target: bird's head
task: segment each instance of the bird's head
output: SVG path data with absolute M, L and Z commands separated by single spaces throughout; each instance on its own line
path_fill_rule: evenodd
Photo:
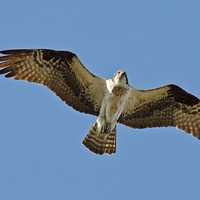
M 129 85 L 128 84 L 128 78 L 126 72 L 125 72 L 122 70 L 117 70 L 117 71 L 114 75 L 112 79 L 115 84 Z

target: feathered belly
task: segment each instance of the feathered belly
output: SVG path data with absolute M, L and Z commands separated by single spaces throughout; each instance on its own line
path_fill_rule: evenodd
M 99 115 L 96 120 L 98 132 L 105 131 L 104 129 L 109 127 L 110 131 L 111 130 L 116 126 L 118 120 L 126 105 L 128 99 L 129 93 L 129 88 L 127 87 L 123 87 L 119 85 L 112 88 L 113 87 L 109 88 L 108 86 L 108 91 L 103 100 L 102 103 Z
M 121 114 L 122 110 L 123 112 L 124 104 L 124 97 L 109 96 L 108 101 L 106 107 L 106 121 L 109 122 L 117 121 L 117 120 Z

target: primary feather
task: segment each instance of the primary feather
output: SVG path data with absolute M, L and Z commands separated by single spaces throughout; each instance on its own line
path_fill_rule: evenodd
M 67 51 L 58 51 L 46 49 L 18 49 L 10 50 L 0 51 L 0 74 L 4 74 L 8 78 L 13 78 L 19 80 L 24 80 L 44 85 L 50 89 L 66 103 L 78 111 L 98 116 L 96 122 L 90 129 L 88 134 L 84 140 L 83 143 L 87 148 L 96 153 L 101 154 L 107 153 L 110 154 L 116 152 L 116 126 L 118 122 L 133 128 L 164 127 L 170 126 L 179 128 L 192 135 L 200 139 L 200 102 L 199 98 L 195 97 L 176 85 L 168 85 L 158 88 L 150 90 L 138 90 L 131 87 L 128 83 L 128 78 L 126 74 L 123 70 L 118 70 L 112 79 L 105 80 L 93 74 L 87 70 L 74 53 Z

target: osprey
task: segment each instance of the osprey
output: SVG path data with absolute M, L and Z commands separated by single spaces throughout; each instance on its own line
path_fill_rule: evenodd
M 67 51 L 59 51 L 44 49 L 19 49 L 17 50 L 8 50 L 0 51 L 0 74 L 5 74 L 5 77 L 12 77 L 18 80 L 25 80 L 45 85 L 61 98 L 64 102 L 78 111 L 98 116 L 95 122 L 91 127 L 87 135 L 83 141 L 83 143 L 88 149 L 97 154 L 113 154 L 116 150 L 116 125 L 120 123 L 133 128 L 162 127 L 166 127 L 170 126 L 179 128 L 200 139 L 200 100 L 196 97 L 188 93 L 176 85 L 168 85 L 150 90 L 137 90 L 129 85 L 127 75 L 123 70 L 118 70 L 111 79 L 106 80 L 96 76 L 87 70 L 81 63 L 79 59 L 74 53 Z

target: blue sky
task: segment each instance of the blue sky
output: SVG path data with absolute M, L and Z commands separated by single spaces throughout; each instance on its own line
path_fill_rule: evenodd
M 135 130 L 118 125 L 117 152 L 114 156 L 96 156 L 87 151 L 81 143 L 88 129 L 94 121 L 95 117 L 78 113 L 74 111 L 44 87 L 23 82 L 0 78 L 0 111 L 0 119 L 1 123 L 0 132 L 0 199 L 32 200 L 77 199 L 120 199 L 164 199 L 199 199 L 200 142 L 189 135 L 173 128 Z M 200 96 L 199 81 L 200 67 L 200 28 L 199 24 L 200 14 L 199 10 L 200 2 L 193 0 L 188 1 L 174 0 L 162 1 L 157 0 L 123 1 L 106 0 L 96 1 L 89 0 L 57 1 L 41 0 L 27 1 L 8 1 L 1 1 L 0 24 L 0 49 L 21 48 L 46 48 L 70 50 L 76 53 L 87 68 L 95 74 L 108 78 L 119 68 L 123 69 L 128 73 L 130 84 L 139 89 L 147 89 L 170 83 L 175 83 L 197 96 Z

